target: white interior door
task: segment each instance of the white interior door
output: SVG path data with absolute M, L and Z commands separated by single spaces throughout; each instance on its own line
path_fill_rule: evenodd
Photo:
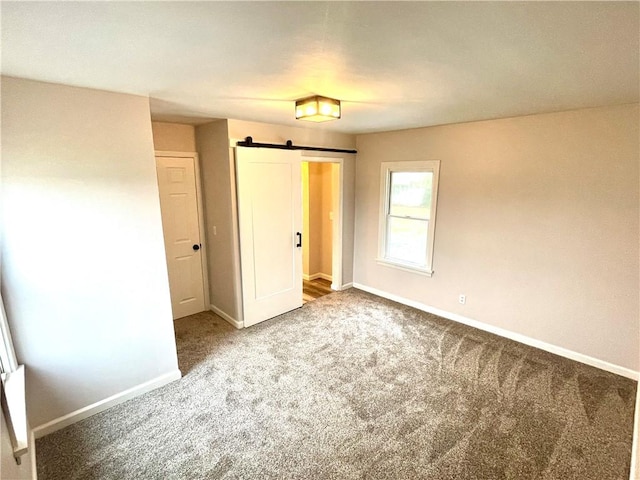
M 200 236 L 194 158 L 166 157 L 156 157 L 157 172 L 162 214 L 162 218 L 170 286 L 173 315 L 174 319 L 200 312 L 205 310 Z
M 302 257 L 301 238 L 302 232 L 301 161 L 299 152 L 286 150 L 236 147 L 236 151 L 241 268 L 243 299 L 244 327 L 249 326 L 302 306 Z

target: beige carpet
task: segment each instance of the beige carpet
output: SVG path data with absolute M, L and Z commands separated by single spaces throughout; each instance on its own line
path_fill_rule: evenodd
M 185 378 L 36 441 L 39 479 L 564 479 L 589 480 L 628 479 L 631 446 L 635 382 L 351 289 L 322 297 L 291 313 L 239 332 L 209 312 L 176 321 L 180 366 Z

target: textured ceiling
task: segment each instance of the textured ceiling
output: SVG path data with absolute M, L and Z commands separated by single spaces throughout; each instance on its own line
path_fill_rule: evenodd
M 343 119 L 311 127 L 353 133 L 390 130 L 639 101 L 640 27 L 640 2 L 95 2 L 2 2 L 2 73 L 6 75 L 150 96 L 153 117 L 159 119 L 191 118 L 192 123 L 212 118 L 234 118 L 295 126 L 293 100 L 312 94 L 331 96 L 343 100 Z

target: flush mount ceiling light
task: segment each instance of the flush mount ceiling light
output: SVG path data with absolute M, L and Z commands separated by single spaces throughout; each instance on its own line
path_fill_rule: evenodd
M 295 101 L 295 113 L 296 119 L 317 122 L 321 122 L 338 119 L 341 117 L 341 110 L 340 101 L 338 100 L 316 95 Z

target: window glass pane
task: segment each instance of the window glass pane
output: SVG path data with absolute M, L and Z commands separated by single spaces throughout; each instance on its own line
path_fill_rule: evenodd
M 405 218 L 387 217 L 386 258 L 416 265 L 426 267 L 427 245 L 428 221 Z
M 433 176 L 433 172 L 391 172 L 390 185 L 390 194 L 389 213 L 394 216 L 418 218 L 429 220 L 430 216 Z

